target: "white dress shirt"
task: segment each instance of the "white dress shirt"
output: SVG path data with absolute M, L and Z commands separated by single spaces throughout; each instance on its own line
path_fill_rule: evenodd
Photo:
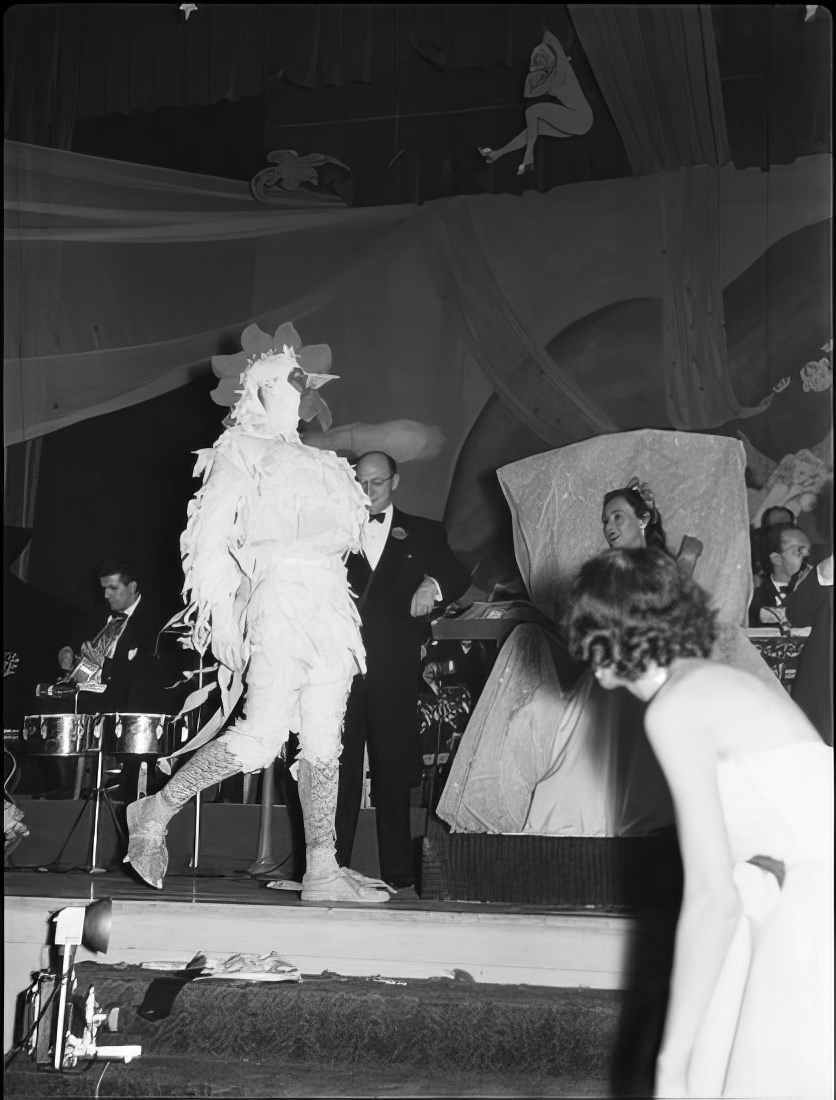
M 141 598 L 141 594 L 129 607 L 125 609 L 123 613 L 126 617 L 126 618 L 130 618 L 136 609 L 142 597 Z M 111 621 L 114 617 L 112 613 L 108 616 L 108 621 Z
M 393 512 L 393 505 L 390 504 L 382 513 L 384 518 L 382 522 L 374 521 L 370 517 L 366 525 L 363 542 L 363 549 L 366 557 L 373 571 L 377 566 L 381 557 L 392 526 Z
M 142 597 L 140 595 L 129 607 L 124 610 L 125 619 L 122 622 L 122 628 L 112 638 L 106 654 L 107 657 L 112 659 L 114 655 L 116 647 L 129 619 L 136 609 Z M 135 648 L 128 651 L 128 660 L 133 660 L 138 650 Z M 115 620 L 112 613 L 108 618 L 108 622 Z

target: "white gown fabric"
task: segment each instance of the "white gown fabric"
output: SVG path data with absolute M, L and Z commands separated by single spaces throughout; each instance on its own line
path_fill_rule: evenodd
M 644 734 L 643 708 L 624 691 L 604 692 L 587 672 L 576 685 L 560 681 L 545 632 L 528 625 L 516 627 L 505 642 L 453 760 L 437 811 L 453 831 L 618 837 L 650 835 L 673 824 L 674 818 L 668 787 Z M 648 429 L 599 437 L 514 463 L 497 471 L 512 514 L 517 561 L 533 603 L 556 622 L 565 607 L 572 580 L 583 562 L 605 548 L 601 531 L 601 504 L 605 491 L 627 484 L 634 474 L 650 483 L 661 510 L 670 548 L 675 552 L 685 534 L 697 537 L 705 544 L 694 575 L 710 592 L 721 623 L 712 658 L 751 673 L 783 695 L 784 689 L 742 630 L 752 587 L 745 482 L 745 453 L 741 442 L 727 438 Z
M 735 880 L 745 907 L 696 1043 L 689 1070 L 689 1094 L 696 1097 L 824 1099 L 833 1096 L 833 752 L 828 745 L 812 742 L 725 759 L 717 766 L 721 800 L 735 865 Z M 779 860 L 786 866 L 783 885 L 770 873 L 745 861 L 759 855 Z

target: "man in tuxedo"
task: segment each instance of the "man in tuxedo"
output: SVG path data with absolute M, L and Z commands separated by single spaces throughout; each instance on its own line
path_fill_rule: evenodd
M 130 565 L 120 562 L 106 562 L 98 571 L 99 582 L 108 610 L 107 619 L 89 624 L 84 641 L 76 638 L 74 644 L 62 647 L 58 654 L 58 664 L 80 684 L 84 679 L 105 685 L 104 692 L 81 691 L 78 696 L 78 710 L 83 713 L 176 713 L 182 701 L 182 693 L 167 686 L 179 678 L 178 672 L 157 656 L 158 634 L 165 620 L 159 611 L 141 591 L 138 575 Z M 143 761 L 148 764 L 148 790 L 155 785 L 154 756 L 120 756 L 120 777 L 115 798 L 130 801 L 136 797 L 137 778 Z M 109 760 L 111 774 L 117 770 Z
M 125 712 L 162 712 L 159 685 L 154 682 L 154 658 L 158 632 L 164 621 L 142 594 L 137 573 L 126 563 L 106 563 L 98 570 L 99 581 L 108 609 L 106 622 L 99 621 L 86 632 L 91 636 L 73 645 L 66 645 L 58 652 L 58 663 L 67 673 L 79 667 L 76 679 L 83 675 L 106 686 L 105 691 L 95 695 L 93 710 L 102 713 Z M 89 693 L 82 692 L 80 701 Z
M 833 551 L 800 578 L 798 583 L 787 598 L 785 607 L 788 621 L 794 627 L 811 627 L 810 632 L 801 653 L 792 685 L 792 698 L 801 708 L 819 732 L 825 742 L 832 745 L 833 738 Z
M 410 826 L 410 788 L 421 783 L 423 764 L 418 729 L 417 701 L 421 683 L 421 646 L 430 636 L 430 614 L 463 595 L 470 582 L 468 571 L 451 552 L 442 523 L 402 512 L 391 503 L 400 480 L 395 461 L 382 451 L 364 454 L 356 463 L 356 478 L 371 500 L 370 515 L 364 538 L 364 551 L 348 557 L 348 578 L 361 618 L 367 665 L 366 676 L 355 676 L 345 716 L 336 820 L 337 859 L 341 866 L 349 867 L 362 794 L 364 749 L 368 745 L 373 801 L 375 805 L 381 878 L 397 890 L 414 887 L 415 874 Z
M 760 584 L 755 590 L 749 611 L 750 626 L 775 625 L 786 620 L 785 602 L 792 589 L 792 581 L 803 568 L 810 553 L 811 542 L 807 534 L 792 523 L 778 523 L 768 527 L 765 532 L 763 546 L 763 560 L 764 576 Z

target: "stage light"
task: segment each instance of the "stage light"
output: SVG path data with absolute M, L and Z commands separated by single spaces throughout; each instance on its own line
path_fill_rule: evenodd
M 86 906 L 69 906 L 54 914 L 54 944 L 62 958 L 61 974 L 50 968 L 37 974 L 26 996 L 24 1019 L 24 1040 L 30 1054 L 38 1064 L 60 1071 L 74 1067 L 78 1061 L 113 1060 L 128 1062 L 141 1055 L 141 1046 L 96 1046 L 98 1029 L 106 1022 L 113 1028 L 113 1014 L 102 1012 L 96 1003 L 94 987 L 90 987 L 82 1005 L 68 998 L 71 988 L 74 993 L 77 985 L 73 964 L 77 947 L 83 945 L 95 953 L 106 952 L 112 927 L 112 899 L 105 898 Z
M 86 907 L 74 906 L 63 909 L 53 916 L 55 923 L 55 945 L 59 947 L 83 945 L 95 953 L 105 953 L 108 947 L 112 923 L 112 899 L 104 898 Z

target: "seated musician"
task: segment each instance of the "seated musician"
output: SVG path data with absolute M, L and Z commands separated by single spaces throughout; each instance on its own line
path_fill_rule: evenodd
M 68 710 L 67 693 L 78 692 L 74 704 L 80 713 L 176 714 L 185 694 L 174 686 L 181 676 L 170 656 L 164 659 L 159 652 L 159 633 L 165 619 L 142 591 L 137 572 L 125 562 L 106 562 L 98 571 L 99 583 L 109 611 L 103 621 L 101 616 L 88 627 L 86 640 L 63 646 L 58 653 L 58 663 L 65 674 L 56 686 L 56 697 L 50 700 L 52 710 Z M 121 758 L 121 783 L 116 798 L 130 801 L 136 797 L 136 775 L 142 760 Z M 153 768 L 149 759 L 149 780 L 153 780 Z M 108 772 L 117 770 L 110 761 Z
M 804 567 L 810 552 L 811 541 L 807 534 L 793 523 L 776 523 L 766 529 L 762 543 L 762 561 L 763 579 L 755 590 L 749 611 L 749 626 L 778 625 L 786 621 L 785 602 L 793 587 L 793 581 Z
M 126 563 L 105 563 L 98 571 L 99 582 L 109 610 L 103 622 L 96 623 L 97 630 L 79 644 L 63 646 L 58 653 L 58 665 L 68 674 L 63 681 L 71 681 L 83 689 L 82 694 L 92 693 L 96 698 L 85 705 L 85 709 L 108 713 L 131 710 L 130 700 L 135 679 L 148 669 L 155 650 L 156 640 L 162 621 L 142 594 L 137 573 Z

